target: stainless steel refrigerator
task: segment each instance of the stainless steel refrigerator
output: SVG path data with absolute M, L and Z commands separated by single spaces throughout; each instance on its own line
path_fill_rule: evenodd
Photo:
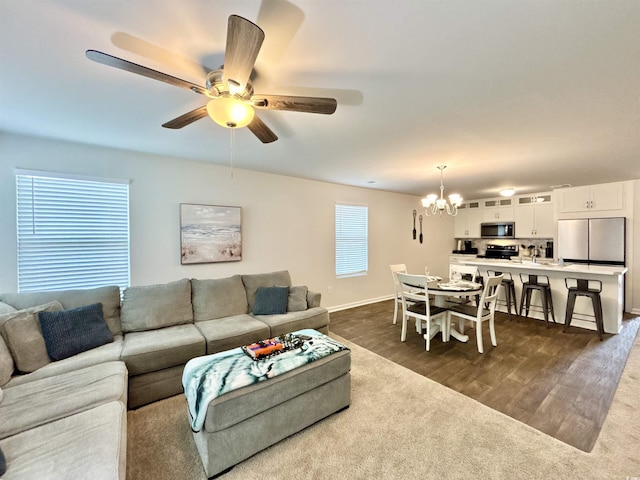
M 621 217 L 609 218 L 558 220 L 558 259 L 562 259 L 566 262 L 625 266 L 626 260 L 626 217 Z

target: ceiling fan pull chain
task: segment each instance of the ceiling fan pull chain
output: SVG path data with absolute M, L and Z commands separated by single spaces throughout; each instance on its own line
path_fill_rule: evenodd
M 234 143 L 234 130 L 236 129 L 231 128 L 230 131 L 231 138 L 230 139 L 230 153 L 231 173 L 231 179 L 233 179 L 234 169 L 234 149 L 233 151 Z

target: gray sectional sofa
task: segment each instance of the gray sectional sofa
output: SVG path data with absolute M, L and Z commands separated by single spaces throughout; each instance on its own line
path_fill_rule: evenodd
M 117 286 L 81 290 L 0 294 L 0 449 L 6 458 L 8 469 L 3 479 L 42 478 L 126 478 L 126 411 L 182 392 L 181 376 L 185 363 L 192 358 L 225 350 L 307 327 L 328 334 L 329 314 L 320 304 L 320 294 L 309 291 L 303 286 L 293 287 L 288 270 L 264 274 L 238 275 L 221 279 L 186 279 L 159 285 L 128 287 L 122 294 Z M 49 359 L 44 320 L 95 304 L 102 304 L 102 315 L 112 341 L 57 361 Z M 264 315 L 257 314 L 263 287 L 289 287 L 284 313 Z

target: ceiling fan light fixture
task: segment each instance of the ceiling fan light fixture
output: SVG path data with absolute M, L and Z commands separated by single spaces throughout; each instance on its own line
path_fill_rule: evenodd
M 253 107 L 238 99 L 230 96 L 213 99 L 208 102 L 206 107 L 208 115 L 218 124 L 226 128 L 241 128 L 250 124 L 254 117 L 255 113 Z

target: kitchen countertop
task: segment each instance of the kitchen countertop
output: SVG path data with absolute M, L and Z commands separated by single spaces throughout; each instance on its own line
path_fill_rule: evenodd
M 466 264 L 472 265 L 521 269 L 563 272 L 572 273 L 582 273 L 596 275 L 619 275 L 627 272 L 627 267 L 618 266 L 571 264 L 559 265 L 558 263 L 546 260 L 540 260 L 536 263 L 529 261 L 512 261 L 504 260 L 482 259 L 476 258 L 462 261 Z

